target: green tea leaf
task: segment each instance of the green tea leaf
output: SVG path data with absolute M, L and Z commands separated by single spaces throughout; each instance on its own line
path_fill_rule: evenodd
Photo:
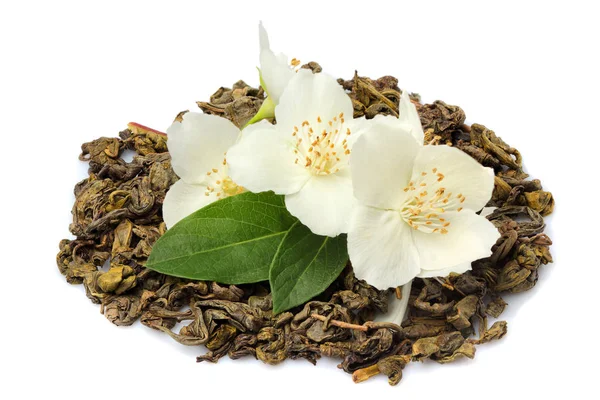
M 191 279 L 216 281 L 221 283 L 234 284 L 251 283 L 269 279 L 269 269 L 274 257 L 283 239 L 290 230 L 300 223 L 286 209 L 283 197 L 270 192 L 258 193 L 247 192 L 242 194 L 226 198 L 211 204 L 199 210 L 182 220 L 166 232 L 155 244 L 146 265 L 150 269 L 169 275 Z
M 274 312 L 278 313 L 303 303 L 321 293 L 340 275 L 348 260 L 346 235 L 342 235 L 335 238 L 315 235 L 305 225 L 297 224 L 290 229 L 283 240 L 273 260 L 270 272 L 270 282 L 273 299 Z

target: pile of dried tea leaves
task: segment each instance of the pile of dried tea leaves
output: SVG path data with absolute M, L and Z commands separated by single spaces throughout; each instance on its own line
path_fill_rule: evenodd
M 102 313 L 115 325 L 131 325 L 137 320 L 148 327 L 165 332 L 182 345 L 206 347 L 207 351 L 196 360 L 214 362 L 226 355 L 234 359 L 251 356 L 270 364 L 277 364 L 288 358 L 303 358 L 314 364 L 322 356 L 340 358 L 339 366 L 358 382 L 380 373 L 387 375 L 392 386 L 400 381 L 403 369 L 409 362 L 430 359 L 445 364 L 463 356 L 473 358 L 476 345 L 503 337 L 508 329 L 505 320 L 488 325 L 488 316 L 498 319 L 506 305 L 501 294 L 530 290 L 536 284 L 540 265 L 553 261 L 549 251 L 551 241 L 544 233 L 544 217 L 553 211 L 553 195 L 543 190 L 539 180 L 530 180 L 523 171 L 521 154 L 481 124 L 465 125 L 465 113 L 461 108 L 437 101 L 432 104 L 420 104 L 419 95 L 412 95 L 424 128 L 427 143 L 455 146 L 496 172 L 495 187 L 489 206 L 498 207 L 488 218 L 502 234 L 490 257 L 474 263 L 472 271 L 442 279 L 415 279 L 409 302 L 408 319 L 401 325 L 371 322 L 376 313 L 386 313 L 388 293 L 355 278 L 350 264 L 325 292 L 304 305 L 274 316 L 268 283 L 223 286 L 215 282 L 194 281 L 163 275 L 143 267 L 153 245 L 165 231 L 160 210 L 167 190 L 178 179 L 171 168 L 166 135 L 133 123 L 116 138 L 103 137 L 83 145 L 80 159 L 89 162 L 89 177 L 75 185 L 75 202 L 70 230 L 77 239 L 62 240 L 57 258 L 58 267 L 69 283 L 84 285 L 88 298 L 101 306 Z M 353 79 L 338 82 L 348 91 L 354 105 L 354 116 L 397 115 L 400 95 L 396 77 L 387 76 L 374 80 L 355 75 Z M 263 90 L 250 87 L 240 80 L 231 89 L 222 87 L 206 102 L 197 102 L 204 112 L 225 117 L 241 128 L 256 112 L 264 99 Z M 138 153 L 130 163 L 120 157 L 127 148 Z M 318 63 L 303 66 L 319 73 Z M 185 322 L 177 333 L 172 330 L 179 322 Z

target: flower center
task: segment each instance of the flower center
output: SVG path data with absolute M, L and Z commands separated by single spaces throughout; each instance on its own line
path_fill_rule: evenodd
M 319 116 L 313 123 L 305 120 L 300 127 L 294 125 L 294 130 L 291 135 L 295 138 L 294 151 L 296 155 L 295 163 L 304 165 L 313 175 L 326 175 L 337 172 L 342 168 L 348 165 L 349 156 L 351 152 L 348 146 L 347 138 L 353 133 L 349 128 L 344 126 L 345 123 L 344 114 L 340 113 L 339 115 L 326 122 Z
M 206 184 L 207 188 L 205 192 L 205 196 L 214 196 L 219 199 L 231 196 L 245 192 L 245 188 L 236 184 L 228 175 L 227 161 L 224 159 L 220 168 L 213 168 L 207 172 Z
M 416 179 L 412 180 L 403 190 L 409 194 L 400 210 L 400 213 L 405 222 L 415 229 L 427 233 L 434 233 L 447 234 L 450 228 L 450 222 L 443 218 L 443 214 L 448 211 L 460 211 L 464 208 L 460 205 L 467 199 L 463 194 L 454 195 L 441 185 L 445 177 L 437 168 L 433 168 L 430 173 L 426 171 L 421 172 Z

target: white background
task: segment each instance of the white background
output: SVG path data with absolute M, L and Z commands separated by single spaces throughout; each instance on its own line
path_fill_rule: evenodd
M 18 1 L 0 4 L 0 70 L 1 278 L 0 390 L 4 399 L 51 397 L 65 399 L 156 399 L 171 395 L 195 398 L 222 391 L 232 398 L 378 398 L 385 395 L 400 398 L 519 398 L 569 394 L 573 398 L 597 398 L 598 344 L 598 194 L 598 40 L 600 33 L 593 2 L 472 2 L 367 2 L 285 1 L 271 2 L 168 1 L 162 7 L 149 2 Z M 132 120 L 164 131 L 178 111 L 195 108 L 195 100 L 206 100 L 221 85 L 230 85 L 241 78 L 257 86 L 258 41 L 257 24 L 261 18 L 269 31 L 273 49 L 304 61 L 316 60 L 332 75 L 350 78 L 355 70 L 366 76 L 396 75 L 402 88 L 421 93 L 426 102 L 438 99 L 463 107 L 470 122 L 482 122 L 523 153 L 528 172 L 556 196 L 556 212 L 548 221 L 555 263 L 542 268 L 539 284 L 528 293 L 507 297 L 510 304 L 503 317 L 508 320 L 509 333 L 503 340 L 479 347 L 475 360 L 440 366 L 431 362 L 408 365 L 398 387 L 389 387 L 383 375 L 358 385 L 331 360 L 321 360 L 315 368 L 305 361 L 288 361 L 274 368 L 253 359 L 195 364 L 201 349 L 185 347 L 143 326 L 117 327 L 109 323 L 86 297 L 82 287 L 67 285 L 53 261 L 61 238 L 68 237 L 73 184 L 86 176 L 86 165 L 77 160 L 80 143 L 105 135 L 114 136 Z M 446 395 L 458 387 L 467 387 L 465 395 Z

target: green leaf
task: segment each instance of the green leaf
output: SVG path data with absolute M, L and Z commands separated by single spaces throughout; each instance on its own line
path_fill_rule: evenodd
M 271 118 L 275 117 L 274 109 L 275 111 L 275 105 L 271 97 L 268 92 L 268 88 L 266 86 L 262 76 L 262 71 L 258 68 L 257 68 L 259 75 L 260 86 L 262 87 L 267 95 L 267 98 L 263 102 L 260 108 L 253 118 L 249 120 L 243 128 L 245 128 L 251 125 L 264 119 Z
M 269 95 L 263 102 L 260 108 L 256 114 L 248 121 L 244 127 L 245 128 L 264 119 L 271 118 L 275 116 L 274 112 L 275 108 L 275 104 L 273 102 L 271 97 Z
M 283 197 L 270 192 L 258 193 L 247 192 L 242 194 L 226 198 L 211 204 L 199 210 L 182 220 L 166 232 L 155 244 L 146 265 L 150 269 L 169 275 L 191 279 L 216 281 L 221 283 L 234 284 L 251 283 L 269 279 L 269 269 L 275 255 L 283 239 L 290 230 L 300 223 L 286 209 Z
M 340 275 L 348 260 L 346 234 L 334 238 L 314 235 L 305 225 L 297 224 L 290 229 L 281 243 L 272 263 L 270 271 L 270 282 L 273 300 L 274 313 L 278 313 L 303 303 L 321 293 Z

